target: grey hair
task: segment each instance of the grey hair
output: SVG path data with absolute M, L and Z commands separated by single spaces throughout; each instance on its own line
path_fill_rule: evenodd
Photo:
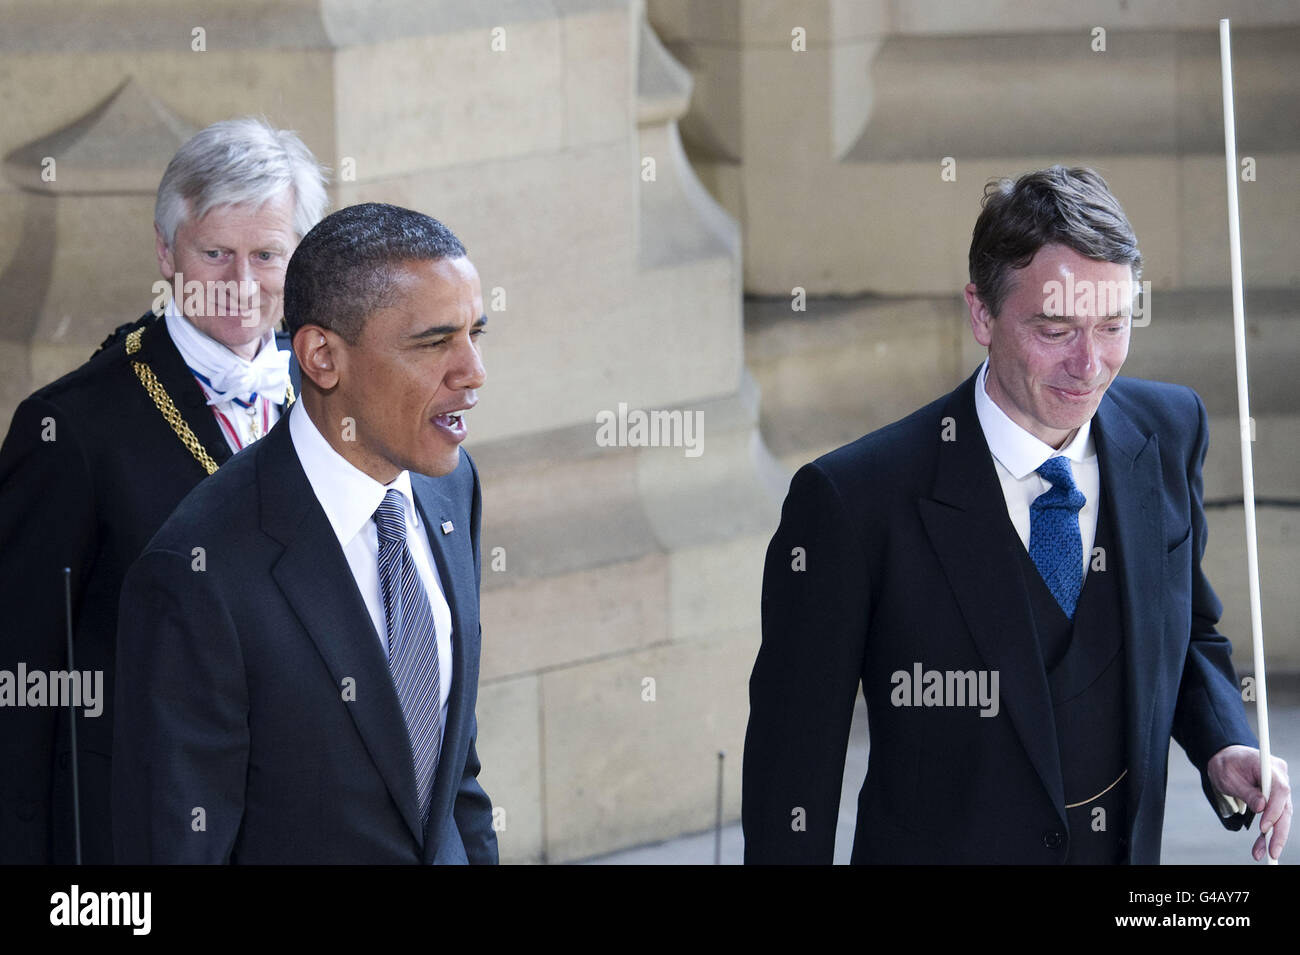
M 294 131 L 276 129 L 261 118 L 245 117 L 213 123 L 185 142 L 168 164 L 158 188 L 154 219 L 169 248 L 173 246 L 177 229 L 188 219 L 201 220 L 213 207 L 246 203 L 259 205 L 291 187 L 295 200 L 294 229 L 300 239 L 322 218 L 327 202 L 322 167 Z

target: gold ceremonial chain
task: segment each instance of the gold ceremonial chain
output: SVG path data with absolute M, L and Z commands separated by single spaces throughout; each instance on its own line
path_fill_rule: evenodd
M 217 471 L 218 466 L 197 438 L 156 376 L 146 363 L 133 360 L 132 367 L 155 405 L 181 441 L 210 476 Z M 126 353 L 131 356 L 140 350 L 143 328 L 139 328 L 126 335 Z M 287 409 L 292 405 L 296 398 L 293 386 L 290 382 L 287 388 L 285 404 Z
M 210 476 L 217 471 L 219 467 L 199 441 L 152 370 L 144 362 L 133 361 L 132 366 L 139 379 L 156 406 L 181 441 Z M 143 327 L 130 333 L 126 338 L 126 353 L 131 356 L 139 351 Z

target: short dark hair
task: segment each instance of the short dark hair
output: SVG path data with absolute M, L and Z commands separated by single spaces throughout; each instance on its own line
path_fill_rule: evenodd
M 392 304 L 395 287 L 393 269 L 405 261 L 433 261 L 467 255 L 461 241 L 441 222 L 423 213 L 385 203 L 365 203 L 342 208 L 321 220 L 300 242 L 287 265 L 284 289 L 284 315 L 291 335 L 308 323 L 334 331 L 351 344 L 357 342 L 368 315 Z
M 1055 165 L 1047 169 L 1022 175 L 1018 180 L 995 179 L 986 184 L 981 211 L 974 228 L 969 254 L 969 276 L 985 306 L 996 318 L 1010 291 L 1013 270 L 1027 267 L 1044 244 L 1061 244 L 1092 260 L 1129 265 L 1135 282 L 1141 274 L 1141 256 L 1135 234 L 1121 206 L 1102 177 L 1090 168 Z

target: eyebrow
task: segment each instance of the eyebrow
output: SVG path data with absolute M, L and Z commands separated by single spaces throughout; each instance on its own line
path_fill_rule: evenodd
M 202 236 L 194 236 L 191 242 L 192 247 L 209 248 L 220 248 L 230 250 L 234 247 L 224 242 L 224 237 L 208 239 Z M 271 248 L 285 248 L 287 244 L 278 237 L 273 236 L 264 242 L 253 242 L 248 245 L 256 249 Z
M 1079 316 L 1073 315 L 1049 316 L 1041 312 L 1030 316 L 1029 321 L 1039 323 L 1057 323 L 1078 324 Z M 1099 317 L 1098 322 L 1127 320 L 1130 316 L 1127 312 Z
M 419 332 L 413 333 L 408 337 L 412 339 L 422 339 L 433 338 L 453 334 L 461 330 L 463 326 L 457 325 L 441 325 L 427 328 Z M 472 328 L 482 328 L 487 324 L 488 318 L 484 313 L 473 324 Z

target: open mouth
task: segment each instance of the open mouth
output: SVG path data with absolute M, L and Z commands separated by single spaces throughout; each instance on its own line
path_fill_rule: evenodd
M 445 435 L 451 439 L 458 442 L 464 439 L 467 434 L 467 428 L 464 415 L 468 409 L 459 410 L 436 415 L 432 420 L 436 427 Z

